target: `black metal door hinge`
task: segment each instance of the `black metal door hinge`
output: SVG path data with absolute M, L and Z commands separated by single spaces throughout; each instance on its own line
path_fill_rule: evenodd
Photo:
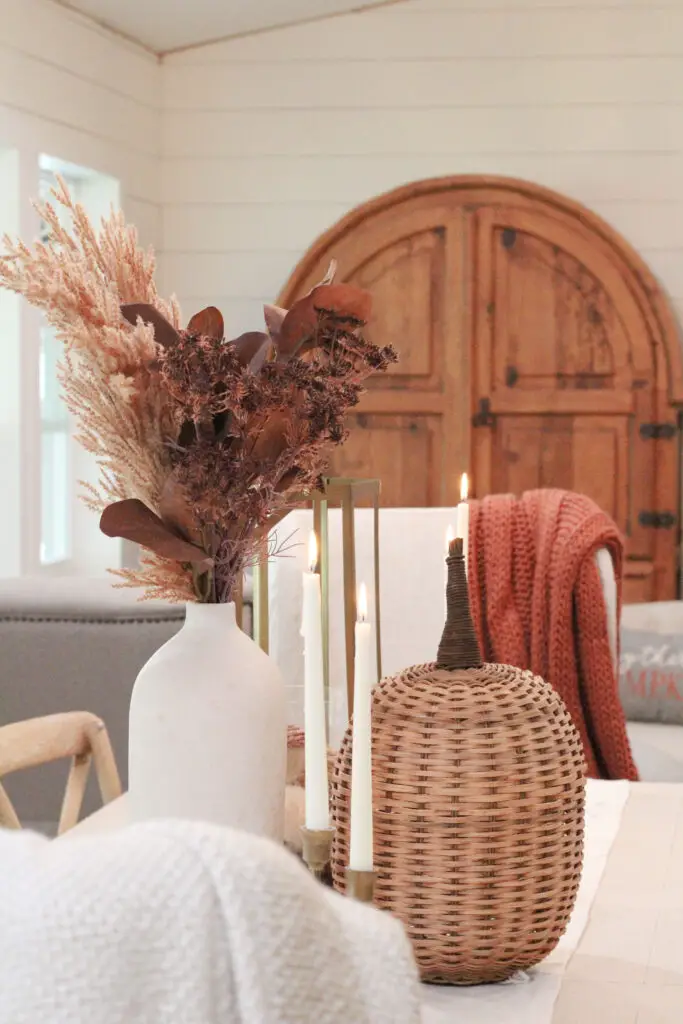
M 672 439 L 677 433 L 677 426 L 673 423 L 665 422 L 659 423 L 645 423 L 641 424 L 639 432 L 642 439 L 660 440 L 661 439 Z
M 472 425 L 475 427 L 491 427 L 494 423 L 494 416 L 491 412 L 489 398 L 481 398 L 478 404 L 478 411 L 472 417 Z
M 512 228 L 507 227 L 502 230 L 501 239 L 503 247 L 508 250 L 513 248 L 515 244 L 517 236 L 516 230 Z
M 641 526 L 650 528 L 661 529 L 670 529 L 675 525 L 677 520 L 675 514 L 669 511 L 662 512 L 650 511 L 641 511 L 638 516 L 638 521 Z

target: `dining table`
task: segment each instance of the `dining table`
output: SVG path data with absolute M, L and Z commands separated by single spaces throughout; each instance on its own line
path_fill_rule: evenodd
M 553 952 L 543 962 L 501 984 L 474 986 L 421 985 L 423 1024 L 683 1024 L 683 784 L 592 781 L 587 783 L 585 849 L 581 883 L 569 926 Z M 92 814 L 59 839 L 60 843 L 128 827 L 131 817 L 126 794 Z

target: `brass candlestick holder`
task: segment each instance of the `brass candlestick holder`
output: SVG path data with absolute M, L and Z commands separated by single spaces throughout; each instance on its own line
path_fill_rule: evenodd
M 303 825 L 301 829 L 303 852 L 303 859 L 310 871 L 318 880 L 322 880 L 330 863 L 331 855 L 331 849 L 335 831 L 334 826 L 323 829 L 309 829 Z
M 366 903 L 372 903 L 374 894 L 375 872 L 373 869 L 367 870 L 357 870 L 347 867 L 346 872 L 346 895 Z
M 365 479 L 324 477 L 322 491 L 301 495 L 292 501 L 292 506 L 313 506 L 313 528 L 320 546 L 319 563 L 315 570 L 321 573 L 323 652 L 323 668 L 326 698 L 329 694 L 330 671 L 329 618 L 329 567 L 330 563 L 328 522 L 330 508 L 339 508 L 341 513 L 344 608 L 344 631 L 348 713 L 352 714 L 354 693 L 356 598 L 356 542 L 355 515 L 360 501 L 373 509 L 373 557 L 377 678 L 382 679 L 381 646 L 379 536 L 379 515 L 380 483 L 378 479 Z M 260 542 L 253 571 L 253 637 L 267 654 L 269 646 L 269 563 L 274 557 L 268 536 Z M 240 582 L 235 598 L 238 620 L 241 626 L 243 601 Z

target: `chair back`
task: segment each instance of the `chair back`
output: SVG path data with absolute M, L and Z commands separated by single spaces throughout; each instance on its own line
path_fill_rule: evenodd
M 14 772 L 67 758 L 71 761 L 62 803 L 57 832 L 61 834 L 77 824 L 91 765 L 93 763 L 103 803 L 107 803 L 121 794 L 121 785 L 109 738 L 104 723 L 94 715 L 87 712 L 69 712 L 13 723 L 0 727 L 0 779 Z M 0 780 L 0 827 L 20 828 L 21 824 L 8 795 Z
M 432 661 L 443 629 L 445 613 L 445 558 L 447 529 L 455 527 L 456 516 L 454 508 L 380 509 L 379 551 L 380 555 L 382 675 L 393 675 L 408 666 Z M 300 634 L 303 574 L 307 569 L 307 541 L 314 522 L 310 510 L 295 510 L 277 526 L 278 537 L 288 538 L 286 555 L 272 558 L 269 570 L 269 591 L 270 651 L 284 675 L 288 691 L 288 722 L 303 726 L 303 642 Z M 330 680 L 329 707 L 330 719 L 330 744 L 337 746 L 347 724 L 344 628 L 342 533 L 341 510 L 329 509 Z M 373 517 L 372 509 L 357 509 L 355 519 L 355 562 L 357 583 L 364 581 L 367 585 L 370 621 L 374 630 L 377 615 L 373 606 L 374 584 Z M 603 549 L 596 556 L 608 610 L 610 640 L 616 664 L 617 637 L 616 586 L 610 553 Z

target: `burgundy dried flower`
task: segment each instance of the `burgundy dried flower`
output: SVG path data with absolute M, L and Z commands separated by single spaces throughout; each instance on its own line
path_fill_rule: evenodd
M 346 440 L 345 413 L 358 403 L 364 380 L 370 373 L 384 370 L 397 358 L 392 348 L 372 345 L 361 333 L 372 307 L 369 294 L 350 285 L 333 285 L 334 266 L 325 279 L 288 311 L 271 306 L 265 307 L 266 332 L 250 332 L 226 341 L 222 314 L 213 306 L 193 316 L 185 330 L 177 330 L 156 311 L 138 303 L 121 308 L 123 316 L 134 325 L 139 318 L 153 325 L 159 353 L 154 367 L 160 375 L 162 389 L 174 404 L 179 433 L 168 441 L 173 472 L 163 495 L 158 517 L 148 509 L 123 502 L 104 510 L 102 528 L 146 545 L 157 554 L 193 564 L 196 590 L 200 600 L 227 600 L 263 532 L 284 515 L 295 497 L 318 487 L 332 447 Z

